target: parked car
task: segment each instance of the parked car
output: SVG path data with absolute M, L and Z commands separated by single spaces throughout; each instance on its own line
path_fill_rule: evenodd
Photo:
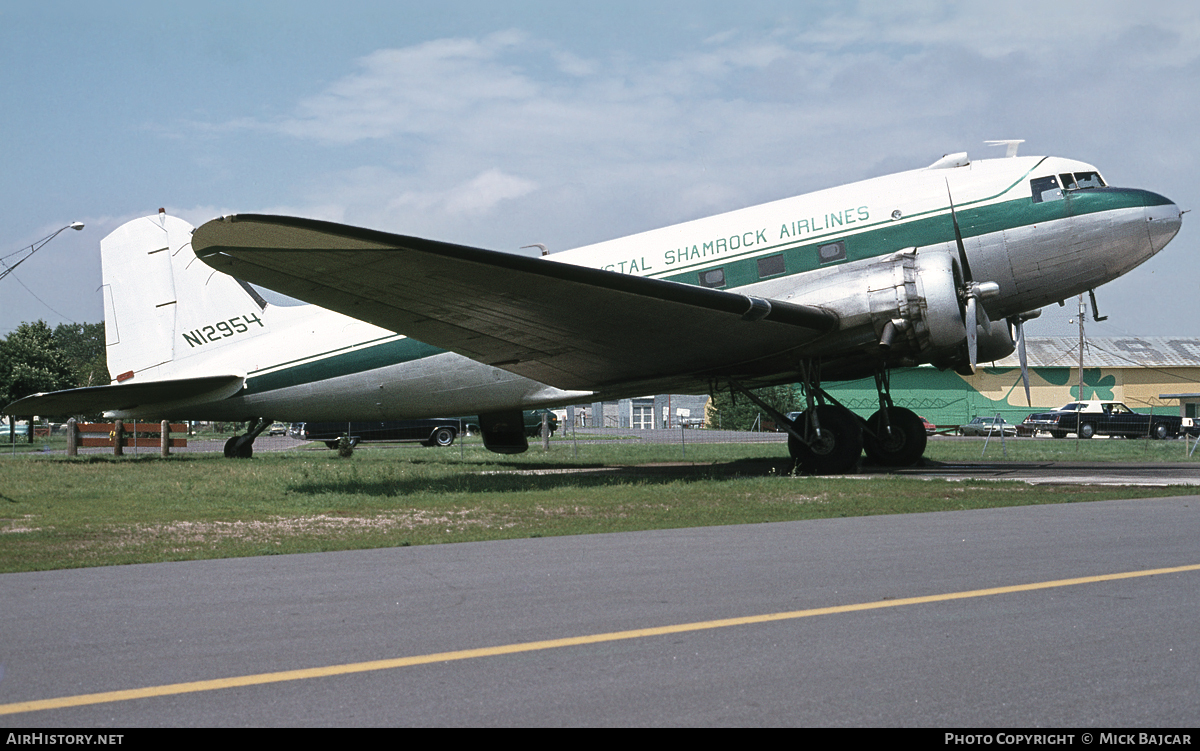
M 289 426 L 283 423 L 277 422 L 271 424 L 267 431 L 269 436 L 284 436 L 288 434 L 289 430 Z
M 1200 418 L 1192 418 L 1184 417 L 1181 422 L 1180 433 L 1190 437 L 1200 437 Z
M 924 428 L 927 435 L 932 435 L 936 432 L 937 428 L 934 424 L 930 422 L 925 418 L 919 416 Z
M 1158 414 L 1154 415 L 1136 413 L 1121 402 L 1090 400 L 1070 403 L 1045 415 L 1047 419 L 1053 421 L 1052 427 L 1047 428 L 1055 438 L 1063 438 L 1069 433 L 1077 433 L 1080 438 L 1089 439 L 1096 435 L 1122 436 L 1127 438 L 1148 437 L 1155 439 L 1164 439 L 1168 437 L 1177 437 L 1181 429 L 1182 418 L 1177 415 Z
M 391 421 L 309 422 L 296 424 L 292 432 L 293 436 L 305 440 L 324 442 L 330 449 L 336 449 L 342 435 L 348 435 L 352 446 L 356 446 L 361 441 L 415 441 L 427 446 L 451 446 L 464 423 L 457 418 L 428 418 L 422 419 Z
M 1021 423 L 1016 426 L 1017 435 L 1027 437 L 1032 437 L 1041 431 L 1048 432 L 1057 426 L 1057 423 L 1049 413 L 1034 413 L 1027 416 Z
M 959 426 L 958 433 L 965 436 L 983 436 L 1000 434 L 1016 436 L 1016 427 L 1000 418 L 992 417 L 976 417 L 971 422 Z
M 539 410 L 525 411 L 523 414 L 525 429 L 528 437 L 540 436 L 542 427 L 542 417 L 543 413 L 548 414 L 548 427 L 551 437 L 558 428 L 558 420 L 556 415 L 552 412 L 545 409 Z M 471 423 L 473 425 L 478 423 L 478 418 L 472 418 Z
M 451 446 L 461 430 L 469 432 L 478 430 L 479 418 L 475 416 L 464 417 L 414 419 L 410 420 L 295 423 L 287 432 L 294 437 L 304 440 L 323 441 L 330 448 L 336 448 L 342 435 L 349 435 L 352 447 L 363 441 L 415 441 L 427 446 Z M 532 410 L 523 412 L 523 421 L 526 434 L 531 437 L 540 435 L 542 427 L 542 413 L 548 413 L 548 426 L 551 436 L 558 429 L 558 421 L 554 413 L 547 410 Z
M 10 428 L 10 424 L 4 424 L 0 425 L 0 441 L 7 442 L 10 434 L 10 430 L 14 432 L 16 437 L 26 438 L 29 433 L 29 425 L 26 423 L 14 423 Z

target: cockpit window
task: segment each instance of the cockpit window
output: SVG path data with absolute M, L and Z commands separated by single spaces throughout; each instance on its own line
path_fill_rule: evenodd
M 1033 202 L 1038 203 L 1047 201 L 1060 200 L 1064 197 L 1056 176 L 1052 176 L 1035 178 L 1030 181 Z
M 1058 181 L 1053 177 L 1037 178 L 1031 181 L 1031 185 L 1034 203 L 1059 199 L 1063 197 L 1063 191 L 1071 191 L 1084 189 L 1105 187 L 1105 183 L 1098 173 L 1093 171 L 1074 173 L 1063 173 L 1057 176 Z
M 1097 188 L 1107 186 L 1097 171 L 1087 172 L 1075 173 L 1075 177 L 1077 182 L 1077 187 L 1081 189 L 1086 188 Z

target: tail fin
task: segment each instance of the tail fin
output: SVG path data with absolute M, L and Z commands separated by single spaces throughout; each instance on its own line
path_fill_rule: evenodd
M 192 375 L 201 370 L 198 360 L 188 358 L 267 332 L 264 301 L 246 284 L 212 269 L 196 259 L 190 244 L 193 227 L 184 220 L 160 212 L 157 216 L 145 217 L 124 224 L 101 241 L 107 356 L 110 373 L 115 381 L 124 381 L 136 375 L 139 381 Z

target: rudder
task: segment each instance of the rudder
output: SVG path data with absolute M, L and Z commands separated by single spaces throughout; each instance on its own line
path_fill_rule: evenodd
M 197 261 L 190 244 L 193 227 L 185 221 L 162 212 L 125 223 L 101 241 L 101 249 L 107 354 L 110 373 L 116 382 L 135 377 L 150 380 L 186 375 L 190 357 L 266 331 L 265 303 L 250 287 Z

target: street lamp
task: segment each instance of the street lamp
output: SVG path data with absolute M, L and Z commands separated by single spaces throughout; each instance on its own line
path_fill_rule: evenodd
M 67 229 L 82 230 L 85 225 L 81 222 L 76 221 L 61 228 L 45 238 L 34 243 L 27 248 L 23 248 L 10 256 L 25 252 L 28 250 L 28 254 L 12 265 L 11 267 L 0 258 L 0 264 L 4 265 L 4 270 L 0 274 L 0 280 L 9 274 L 18 266 L 30 257 L 56 236 Z

